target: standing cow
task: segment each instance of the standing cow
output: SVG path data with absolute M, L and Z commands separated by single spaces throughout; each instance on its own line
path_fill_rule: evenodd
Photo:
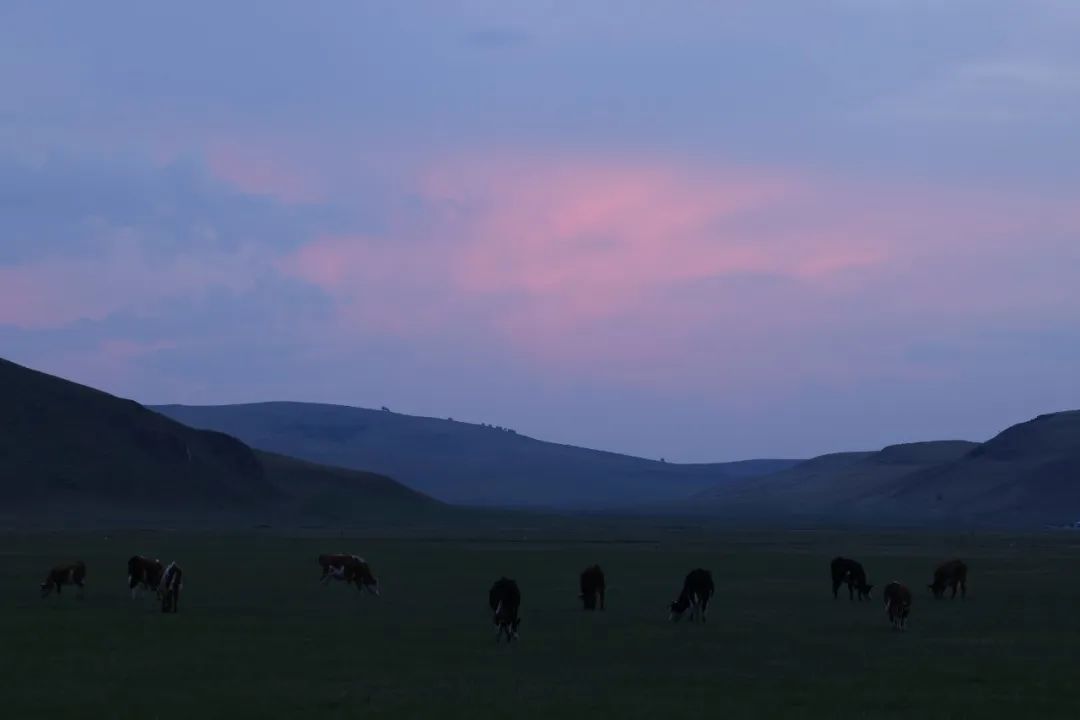
M 942 598 L 946 589 L 951 587 L 951 598 L 955 598 L 959 587 L 962 599 L 966 597 L 966 582 L 968 569 L 966 563 L 957 559 L 942 563 L 934 572 L 933 582 L 928 586 L 935 598 Z
M 579 597 L 582 601 L 585 610 L 596 610 L 598 601 L 601 612 L 605 609 L 605 591 L 606 587 L 605 576 L 600 566 L 594 565 L 585 569 L 580 576 L 580 593 Z
M 82 597 L 86 572 L 85 564 L 80 560 L 69 565 L 57 566 L 50 570 L 45 580 L 40 586 L 42 598 L 46 597 L 54 590 L 59 596 L 63 585 L 73 585 L 79 588 L 79 597 Z
M 163 613 L 178 613 L 178 604 L 181 591 L 183 587 L 183 570 L 173 561 L 164 569 L 158 591 Z
M 841 585 L 846 583 L 849 591 L 849 599 L 854 600 L 856 590 L 858 592 L 858 597 L 860 601 L 871 598 L 871 590 L 873 586 L 867 583 L 866 573 L 862 565 L 853 559 L 838 557 L 831 561 L 832 591 L 835 599 L 838 595 L 838 591 Z
M 706 622 L 708 605 L 714 593 L 714 585 L 711 573 L 707 570 L 699 568 L 690 572 L 686 577 L 681 591 L 677 599 L 670 604 L 670 620 L 677 622 L 688 608 L 690 609 L 690 619 L 692 623 L 699 615 L 702 622 Z
M 377 596 L 381 595 L 378 581 L 366 560 L 356 555 L 334 554 L 319 555 L 318 561 L 322 570 L 320 582 L 326 585 L 331 579 L 340 580 L 349 583 L 354 583 L 361 592 L 365 590 Z
M 128 562 L 128 583 L 132 598 L 136 598 L 140 589 L 157 592 L 164 572 L 164 567 L 160 560 L 136 555 L 131 557 Z
M 912 602 L 912 594 L 906 586 L 899 582 L 893 581 L 886 586 L 883 594 L 885 606 L 889 620 L 893 625 L 894 629 L 902 631 L 906 630 L 908 618 Z
M 521 597 L 520 591 L 515 580 L 502 577 L 494 583 L 489 592 L 489 606 L 493 613 L 493 621 L 497 628 L 497 642 L 505 635 L 508 643 L 518 638 L 518 628 L 520 624 L 519 612 Z

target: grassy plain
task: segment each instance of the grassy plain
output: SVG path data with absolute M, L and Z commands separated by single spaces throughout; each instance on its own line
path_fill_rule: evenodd
M 1069 534 L 1018 537 L 726 532 L 656 523 L 604 521 L 591 526 L 578 522 L 430 536 L 360 537 L 287 536 L 264 530 L 232 535 L 156 532 L 0 534 L 0 700 L 7 718 L 596 718 L 820 718 L 1073 717 L 1080 704 L 1080 537 Z M 878 589 L 891 579 L 905 580 L 916 594 L 908 633 L 892 632 L 876 591 L 872 604 L 832 600 L 827 563 L 837 553 L 861 559 Z M 149 597 L 133 602 L 126 593 L 126 558 L 136 552 L 181 562 L 187 577 L 179 615 L 163 616 Z M 687 571 L 699 565 L 712 570 L 719 589 L 706 626 L 667 623 L 666 607 Z M 317 554 L 331 550 L 367 556 L 383 583 L 383 598 L 361 597 L 351 586 L 318 584 Z M 517 578 L 523 593 L 521 639 L 515 646 L 496 645 L 485 600 L 491 581 L 503 574 Z M 972 567 L 968 600 L 934 602 L 925 588 L 936 560 L 964 556 Z M 38 597 L 38 584 L 51 564 L 78 558 L 88 563 L 87 596 Z M 577 572 L 596 561 L 608 572 L 608 611 L 586 615 L 576 601 Z

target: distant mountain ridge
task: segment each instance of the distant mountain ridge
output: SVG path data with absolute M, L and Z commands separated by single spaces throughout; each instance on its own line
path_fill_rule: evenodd
M 1080 410 L 1043 415 L 1011 427 L 952 462 L 942 463 L 905 477 L 896 486 L 887 498 L 872 498 L 864 503 L 868 511 L 903 513 L 921 512 L 935 518 L 1001 518 L 1026 523 L 1045 522 L 1052 523 L 1080 521 Z
M 287 402 L 269 402 L 243 405 L 207 406 L 156 405 L 156 411 L 191 426 L 226 432 L 255 447 L 341 467 L 362 468 L 392 476 L 409 486 L 445 501 L 462 504 L 575 508 L 631 508 L 680 500 L 718 483 L 763 475 L 793 466 L 798 460 L 755 460 L 710 464 L 676 464 L 543 441 L 489 426 L 346 406 Z
M 681 465 L 545 442 L 487 426 L 332 405 L 284 403 L 207 407 L 164 406 L 158 411 L 0 359 L 0 506 L 0 523 L 29 523 L 41 518 L 65 528 L 91 515 L 120 526 L 220 517 L 226 522 L 382 522 L 392 528 L 399 518 L 444 518 L 450 509 L 425 494 L 426 490 L 460 503 L 696 514 L 771 525 L 828 524 L 971 527 L 981 525 L 1027 527 L 1080 521 L 1080 411 L 1053 413 L 1010 427 L 986 442 L 937 441 L 892 445 L 877 451 L 835 453 L 805 460 L 753 460 L 730 463 Z
M 1068 524 L 1080 519 L 1080 410 L 1042 415 L 1009 428 L 987 442 L 939 441 L 890 446 L 874 453 L 848 453 L 815 458 L 774 474 L 739 483 L 719 485 L 695 496 L 686 506 L 700 512 L 744 518 L 780 517 L 824 522 L 883 523 L 910 525 L 930 524 L 1023 526 Z
M 385 512 L 426 511 L 440 504 L 380 475 L 318 466 L 257 451 L 237 439 L 221 432 L 193 429 L 130 401 L 0 359 L 0 514 L 11 513 L 18 517 L 49 515 L 56 519 L 73 518 L 90 508 L 121 521 L 146 517 L 179 519 L 213 515 L 279 518 L 341 516 L 342 508 L 352 508 L 355 518 Z
M 722 504 L 727 511 L 736 510 L 745 514 L 762 513 L 810 516 L 836 511 L 859 500 L 890 491 L 897 480 L 920 470 L 957 459 L 978 446 L 975 442 L 957 441 L 934 441 L 890 446 L 876 452 L 858 452 L 836 453 L 814 458 L 777 473 L 732 485 L 719 486 L 701 494 L 695 499 L 699 502 L 715 505 Z

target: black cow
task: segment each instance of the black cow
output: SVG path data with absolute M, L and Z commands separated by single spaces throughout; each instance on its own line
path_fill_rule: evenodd
M 378 579 L 374 575 L 368 562 L 359 556 L 342 554 L 324 554 L 319 556 L 318 560 L 322 570 L 321 583 L 326 584 L 332 579 L 341 580 L 348 584 L 353 582 L 361 593 L 365 590 L 380 597 L 380 591 Z
M 80 560 L 72 564 L 54 567 L 48 573 L 45 581 L 40 584 L 41 593 L 43 598 L 47 596 L 54 590 L 59 596 L 63 585 L 74 585 L 79 588 L 79 597 L 82 597 L 86 572 L 85 564 Z
M 580 576 L 580 596 L 585 610 L 596 610 L 598 600 L 600 611 L 605 610 L 605 591 L 606 587 L 605 576 L 600 566 L 594 565 L 585 569 Z
M 142 556 L 132 556 L 128 562 L 128 575 L 129 587 L 133 600 L 136 596 L 140 588 L 152 591 L 157 591 L 160 584 L 164 568 L 160 560 L 147 558 Z
M 872 585 L 868 584 L 865 571 L 861 564 L 854 560 L 842 557 L 836 557 L 831 563 L 832 591 L 835 599 L 838 595 L 838 591 L 841 585 L 846 583 L 849 590 L 849 599 L 854 600 L 856 589 L 860 601 L 871 598 Z
M 159 596 L 163 613 L 178 613 L 178 604 L 181 591 L 183 587 L 183 570 L 173 561 L 164 571 L 158 589 Z
M 493 620 L 497 628 L 497 642 L 505 635 L 508 643 L 518 638 L 518 628 L 520 624 L 519 612 L 521 595 L 516 581 L 505 577 L 502 577 L 494 583 L 489 592 L 489 606 L 493 613 Z
M 908 618 L 912 602 L 912 594 L 906 586 L 899 582 L 893 581 L 886 586 L 883 593 L 885 606 L 889 620 L 893 625 L 894 629 L 902 631 L 906 630 Z
M 937 567 L 934 573 L 933 582 L 928 586 L 935 598 L 942 598 L 946 589 L 952 587 L 951 598 L 955 598 L 959 587 L 962 598 L 966 598 L 966 582 L 968 569 L 965 562 L 955 559 L 944 563 Z
M 714 584 L 710 571 L 699 568 L 690 572 L 686 577 L 680 594 L 677 599 L 670 604 L 670 614 L 669 619 L 677 622 L 688 608 L 690 609 L 690 619 L 692 623 L 699 614 L 702 622 L 706 622 L 707 607 L 714 592 Z

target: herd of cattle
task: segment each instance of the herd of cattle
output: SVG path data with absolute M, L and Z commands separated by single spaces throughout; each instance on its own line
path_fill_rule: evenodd
M 849 558 L 837 557 L 831 562 L 832 590 L 835 599 L 842 584 L 848 585 L 849 598 L 854 600 L 857 592 L 859 600 L 870 599 L 872 586 L 867 583 L 866 573 L 861 564 Z M 958 589 L 962 598 L 966 596 L 967 564 L 960 560 L 950 560 L 938 566 L 935 570 L 932 583 L 927 585 L 934 597 L 940 599 L 947 589 L 951 589 L 951 597 L 955 599 Z M 887 615 L 894 628 L 905 631 L 912 602 L 912 593 L 906 585 L 897 581 L 893 581 L 886 585 L 883 594 Z
M 180 595 L 183 585 L 183 571 L 174 561 L 166 566 L 159 560 L 134 555 L 128 562 L 128 585 L 134 599 L 140 589 L 156 592 L 164 613 L 178 613 Z M 501 576 L 489 590 L 489 604 L 497 631 L 496 640 L 512 641 L 519 636 L 521 593 L 515 580 Z M 320 582 L 324 584 L 333 579 L 356 585 L 358 591 L 380 596 L 379 583 L 368 563 L 358 555 L 326 554 L 317 558 L 322 571 Z M 698 567 L 687 574 L 678 597 L 670 603 L 670 620 L 677 621 L 689 610 L 690 620 L 706 621 L 707 609 L 715 590 L 711 572 Z M 848 586 L 850 600 L 870 600 L 873 586 L 867 582 L 866 572 L 860 562 L 839 556 L 830 563 L 834 600 L 843 584 Z M 967 565 L 962 560 L 951 560 L 938 566 L 928 587 L 935 598 L 941 598 L 949 588 L 954 599 L 958 591 L 966 598 Z M 902 583 L 893 580 L 883 590 L 886 613 L 894 628 L 902 631 L 906 629 L 912 601 L 912 592 Z M 591 565 L 580 574 L 580 598 L 585 610 L 605 609 L 606 577 L 599 565 Z M 87 567 L 80 561 L 51 569 L 41 586 L 42 598 L 53 592 L 60 594 L 62 586 L 71 585 L 83 591 Z

